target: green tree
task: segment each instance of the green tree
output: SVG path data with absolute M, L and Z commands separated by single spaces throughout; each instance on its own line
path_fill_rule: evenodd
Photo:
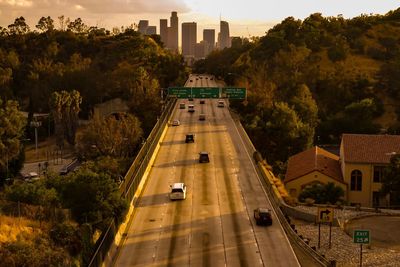
M 86 32 L 88 28 L 87 25 L 84 24 L 81 18 L 78 18 L 73 21 L 69 22 L 67 25 L 67 29 L 73 32 L 78 33 L 82 33 Z
M 299 201 L 304 202 L 308 198 L 315 200 L 315 203 L 320 204 L 335 204 L 342 199 L 344 195 L 344 191 L 340 186 L 336 186 L 334 183 L 330 182 L 326 183 L 328 184 L 324 184 L 316 183 L 310 186 L 305 187 L 301 192 L 298 197 Z
M 21 149 L 21 140 L 24 133 L 24 129 L 26 122 L 22 114 L 19 110 L 18 103 L 10 100 L 6 101 L 2 101 L 0 98 L 0 168 L 8 174 L 9 162 L 19 156 Z
M 28 33 L 30 30 L 29 26 L 26 22 L 24 17 L 21 16 L 21 17 L 15 19 L 14 23 L 9 25 L 8 26 L 8 27 L 10 34 L 17 35 L 22 35 Z
M 123 198 L 122 200 L 117 184 L 107 175 L 102 173 L 98 174 L 86 169 L 82 169 L 78 172 L 68 176 L 68 180 L 62 193 L 63 202 L 67 208 L 70 208 L 75 219 L 80 223 L 96 223 L 101 222 L 109 218 L 116 218 L 121 219 L 126 211 L 127 203 Z
M 36 28 L 42 31 L 43 32 L 51 31 L 54 30 L 54 20 L 49 16 L 47 17 L 41 17 L 36 26 Z
M 391 157 L 390 161 L 390 165 L 385 169 L 382 181 L 382 187 L 381 191 L 384 195 L 389 194 L 390 196 L 390 205 L 400 205 L 400 154 L 396 154 Z
M 82 99 L 79 92 L 75 90 L 70 91 L 72 92 L 62 91 L 58 92 L 54 92 L 50 101 L 50 105 L 52 109 L 52 113 L 55 120 L 56 134 L 58 138 L 58 145 L 62 145 L 62 141 L 64 136 L 69 144 L 74 145 L 76 132 L 78 125 L 78 115 L 80 111 L 80 106 Z
M 78 145 L 77 143 L 78 154 L 82 157 L 88 159 L 93 159 L 102 156 L 108 156 L 120 158 L 131 157 L 135 151 L 135 149 L 138 145 L 143 135 L 140 121 L 134 115 L 129 114 L 120 116 L 118 119 L 113 116 L 103 118 L 95 117 L 83 131 L 81 135 L 78 138 Z

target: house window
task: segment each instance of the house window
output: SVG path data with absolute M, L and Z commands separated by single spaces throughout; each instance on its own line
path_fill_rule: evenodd
M 362 175 L 361 171 L 357 170 L 353 170 L 351 173 L 351 186 L 350 190 L 353 191 L 361 191 L 362 189 Z
M 383 166 L 374 166 L 374 169 L 373 182 L 378 183 L 380 183 L 382 180 L 385 167 Z

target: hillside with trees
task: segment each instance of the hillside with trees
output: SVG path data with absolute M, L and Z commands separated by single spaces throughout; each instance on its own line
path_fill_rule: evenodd
M 126 199 L 122 198 L 119 185 L 142 144 L 157 121 L 163 107 L 161 96 L 162 88 L 184 83 L 188 73 L 182 57 L 165 49 L 158 36 L 142 36 L 131 26 L 108 31 L 102 28 L 87 26 L 80 18 L 73 20 L 60 16 L 57 25 L 51 17 L 41 17 L 33 31 L 22 16 L 6 27 L 0 27 L 0 245 L 0 262 L 9 266 L 86 266 L 90 261 L 97 239 L 105 231 L 112 220 L 118 225 L 126 213 L 128 206 Z M 55 137 L 55 145 L 59 148 L 68 146 L 83 163 L 78 170 L 62 176 L 57 173 L 44 171 L 45 179 L 27 182 L 17 178 L 12 185 L 3 186 L 5 181 L 18 176 L 24 162 L 24 147 L 26 143 L 35 139 L 33 124 L 37 123 L 35 114 L 45 114 L 47 121 L 37 128 L 40 137 Z M 107 117 L 93 117 L 94 106 L 116 98 L 121 98 L 129 108 L 128 113 Z M 21 111 L 27 112 L 28 117 L 22 115 Z M 80 126 L 82 120 L 87 122 Z
M 231 48 L 214 52 L 204 60 L 196 63 L 194 71 L 200 73 L 205 72 L 213 74 L 224 79 L 227 84 L 240 86 L 248 88 L 247 101 L 230 103 L 239 113 L 246 128 L 257 148 L 273 167 L 276 173 L 284 173 L 288 157 L 306 149 L 315 144 L 339 144 L 341 133 L 399 133 L 400 97 L 400 8 L 385 15 L 363 15 L 350 19 L 340 17 L 324 17 L 318 13 L 313 14 L 302 21 L 289 17 L 269 30 L 265 36 L 251 40 L 235 40 Z

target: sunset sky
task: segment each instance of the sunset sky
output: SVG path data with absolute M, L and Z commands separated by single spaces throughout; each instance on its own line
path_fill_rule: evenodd
M 41 16 L 51 16 L 55 21 L 56 27 L 58 27 L 58 17 L 62 15 L 69 17 L 73 20 L 79 17 L 88 25 L 109 28 L 125 26 L 137 23 L 141 19 L 148 19 L 151 25 L 156 25 L 159 32 L 159 18 L 170 18 L 170 11 L 178 11 L 179 23 L 195 21 L 198 26 L 198 32 L 201 33 L 203 28 L 213 28 L 217 29 L 220 17 L 224 20 L 229 21 L 232 36 L 261 36 L 271 27 L 285 18 L 291 16 L 296 18 L 303 19 L 313 13 L 319 12 L 326 16 L 335 16 L 342 14 L 346 19 L 363 14 L 383 14 L 400 7 L 400 0 L 278 0 L 151 0 L 26 0 L 0 0 L 0 26 L 6 27 L 13 22 L 16 17 L 24 16 L 32 30 Z

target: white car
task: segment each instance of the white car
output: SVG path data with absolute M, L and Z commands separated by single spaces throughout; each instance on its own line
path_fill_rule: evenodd
M 173 120 L 172 122 L 172 126 L 179 126 L 180 125 L 180 121 L 178 120 Z
M 170 200 L 182 200 L 186 199 L 186 185 L 183 183 L 175 183 L 170 186 L 171 187 L 171 191 L 169 195 Z

